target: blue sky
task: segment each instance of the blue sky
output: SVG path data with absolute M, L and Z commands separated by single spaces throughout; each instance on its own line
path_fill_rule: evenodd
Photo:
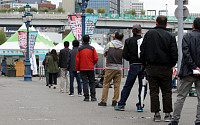
M 155 10 L 156 8 L 158 14 L 158 10 L 166 10 L 166 5 L 167 3 L 167 7 L 169 14 L 169 15 L 173 16 L 174 14 L 175 8 L 176 10 L 177 5 L 173 5 L 175 4 L 175 0 L 139 0 L 143 2 L 144 2 L 144 9 L 147 10 Z M 200 13 L 199 4 L 200 3 L 199 0 L 189 0 L 189 5 L 185 5 L 188 7 L 190 13 Z M 62 2 L 62 0 L 49 0 L 53 3 L 58 5 L 59 2 Z

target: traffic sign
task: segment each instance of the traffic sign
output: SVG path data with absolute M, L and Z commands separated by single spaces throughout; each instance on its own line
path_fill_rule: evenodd
M 189 15 L 189 11 L 187 7 L 185 6 L 183 6 L 183 20 L 186 20 Z M 178 7 L 177 7 L 174 14 L 177 19 L 178 19 Z

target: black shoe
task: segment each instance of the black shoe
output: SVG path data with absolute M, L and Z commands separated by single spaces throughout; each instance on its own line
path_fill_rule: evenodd
M 159 113 L 157 114 L 155 114 L 153 120 L 156 122 L 160 122 L 161 121 L 161 117 Z
M 194 124 L 196 125 L 200 125 L 200 122 L 196 123 Z
M 91 101 L 97 101 L 97 99 L 95 98 L 91 98 Z
M 102 102 L 98 103 L 98 106 L 107 106 L 107 104 L 106 103 L 101 101 Z
M 89 98 L 84 98 L 83 102 L 84 101 L 85 101 L 89 102 Z
M 53 89 L 56 89 L 56 87 L 53 87 Z
M 51 86 L 48 87 L 51 88 Z
M 166 113 L 165 117 L 164 118 L 165 122 L 171 122 L 172 121 L 172 117 L 170 113 Z
M 141 106 L 137 106 L 137 112 L 143 112 L 143 108 Z
M 67 95 L 73 97 L 74 95 L 74 93 L 71 93 Z
M 172 122 L 167 125 L 178 125 L 178 122 L 176 121 L 170 121 Z M 194 124 L 197 125 L 199 124 Z
M 112 101 L 112 106 L 116 106 L 117 105 L 117 101 Z

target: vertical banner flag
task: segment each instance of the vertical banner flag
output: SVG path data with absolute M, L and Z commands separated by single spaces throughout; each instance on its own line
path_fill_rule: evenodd
M 19 46 L 22 51 L 25 57 L 26 54 L 24 53 L 26 53 L 27 43 L 27 31 L 18 31 L 18 42 Z
M 33 53 L 36 40 L 38 32 L 39 31 L 29 31 L 29 50 L 30 54 L 29 52 L 30 57 L 32 57 L 32 53 Z
M 74 36 L 77 40 L 81 41 L 82 35 L 82 19 L 80 14 L 77 14 L 73 15 L 68 15 L 68 19 L 70 27 Z M 94 32 L 94 28 L 95 28 L 98 16 L 99 15 L 94 15 L 86 14 L 85 25 L 85 34 L 89 34 L 89 35 L 91 39 L 92 40 Z
M 68 15 L 68 19 L 70 27 L 75 38 L 77 40 L 81 41 L 82 35 L 82 22 L 81 21 L 82 19 L 80 14 L 75 14 L 77 15 Z
M 27 48 L 27 31 L 18 31 L 18 42 L 19 46 L 23 53 L 26 58 Z M 34 49 L 35 43 L 37 37 L 38 31 L 29 31 L 29 59 L 31 57 Z
M 87 14 L 86 17 L 85 28 L 86 26 L 85 30 L 85 34 L 89 34 L 90 38 L 91 42 L 93 38 L 94 31 L 96 24 L 98 16 L 99 15 L 93 15 Z

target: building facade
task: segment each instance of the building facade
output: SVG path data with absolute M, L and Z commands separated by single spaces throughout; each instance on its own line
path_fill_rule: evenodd
M 116 13 L 114 14 L 120 13 L 120 10 L 117 9 L 121 7 L 120 6 L 119 3 L 120 5 L 120 0 L 90 0 L 88 3 L 88 7 L 92 7 L 97 13 L 99 7 L 100 8 L 105 8 L 105 12 L 106 14 L 111 13 Z
M 141 14 L 141 10 L 144 10 L 144 3 L 139 1 L 140 0 L 123 0 L 123 12 L 131 10 L 135 10 L 137 15 L 140 15 Z
M 62 0 L 62 7 L 65 11 L 67 13 L 75 13 L 75 0 Z

